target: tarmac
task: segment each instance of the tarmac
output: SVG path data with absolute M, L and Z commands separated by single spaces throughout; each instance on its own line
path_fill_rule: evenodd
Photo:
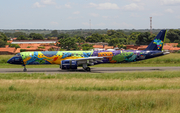
M 2 68 L 0 69 L 0 73 L 38 73 L 55 74 L 60 74 L 77 73 L 110 73 L 127 72 L 136 72 L 153 71 L 179 71 L 180 69 L 180 67 L 92 67 L 91 70 L 91 72 L 87 72 L 82 69 L 83 68 L 78 68 L 78 70 L 62 70 L 59 68 L 27 68 L 27 72 L 23 72 L 23 68 Z

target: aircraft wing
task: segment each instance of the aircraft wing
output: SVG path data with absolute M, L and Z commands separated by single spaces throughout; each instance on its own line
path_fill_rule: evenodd
M 89 57 L 85 58 L 73 59 L 67 59 L 65 60 L 73 61 L 77 61 L 78 63 L 78 65 L 84 64 L 88 64 L 93 65 L 94 63 L 103 62 L 102 60 L 105 58 L 102 57 Z

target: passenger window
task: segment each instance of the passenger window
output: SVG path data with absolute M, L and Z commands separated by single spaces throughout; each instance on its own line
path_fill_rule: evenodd
M 69 61 L 65 61 L 64 63 L 69 63 Z

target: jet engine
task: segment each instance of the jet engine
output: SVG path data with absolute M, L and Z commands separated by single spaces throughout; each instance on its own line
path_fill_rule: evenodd
M 65 60 L 61 61 L 60 69 L 61 68 L 62 69 L 77 69 L 78 65 L 77 66 L 77 61 L 69 60 Z

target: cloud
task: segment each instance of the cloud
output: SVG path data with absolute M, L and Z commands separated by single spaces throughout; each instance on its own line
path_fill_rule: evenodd
M 78 11 L 74 12 L 72 13 L 74 14 L 80 14 L 80 12 Z
M 86 26 L 90 26 L 90 23 L 86 22 L 82 22 L 82 24 Z
M 180 4 L 180 0 L 161 0 L 162 5 L 179 5 Z
M 98 17 L 99 15 L 100 14 L 93 13 L 89 14 L 94 17 Z
M 33 7 L 41 8 L 39 7 L 44 7 L 46 6 L 42 5 L 38 2 L 37 2 L 33 4 Z
M 161 13 L 152 13 L 151 16 L 163 16 L 163 14 Z
M 102 18 L 106 19 L 110 18 L 107 16 L 102 16 Z
M 135 10 L 143 10 L 145 8 L 140 4 L 132 3 L 123 7 L 124 10 L 132 10 L 130 11 Z
M 114 3 L 101 3 L 99 4 L 92 3 L 88 4 L 92 7 L 95 7 L 97 9 L 103 9 L 101 10 L 106 9 L 119 9 L 118 5 Z
M 41 0 L 42 3 L 48 5 L 52 5 L 57 3 L 53 2 L 53 0 Z
M 53 21 L 49 23 L 54 26 L 55 25 L 60 25 L 58 24 L 60 23 Z
M 173 13 L 175 12 L 171 9 L 166 9 L 165 12 L 169 13 Z
M 180 19 L 180 15 L 176 17 L 178 18 L 179 19 Z
M 52 1 L 54 0 L 41 0 L 41 2 L 37 2 L 33 4 L 33 7 L 38 7 L 36 8 L 45 7 L 47 5 L 55 5 L 56 3 Z
M 133 13 L 129 16 L 134 17 L 140 17 L 137 13 Z
M 68 8 L 72 8 L 71 5 L 67 4 L 65 4 L 65 7 Z

